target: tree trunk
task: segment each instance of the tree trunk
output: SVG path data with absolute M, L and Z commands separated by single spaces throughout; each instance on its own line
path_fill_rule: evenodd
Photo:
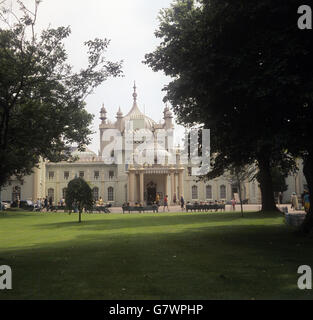
M 239 193 L 239 197 L 241 210 L 241 215 L 243 218 L 243 207 L 242 198 L 241 187 L 241 183 L 240 178 L 237 172 L 237 181 Z
M 313 207 L 312 203 L 313 181 L 313 153 L 312 150 L 304 160 L 303 167 L 303 172 L 307 182 L 309 194 L 310 194 L 310 207 L 309 211 L 306 216 L 304 221 L 301 226 L 300 230 L 304 233 L 308 233 L 312 232 L 313 228 Z
M 261 193 L 262 199 L 262 207 L 261 211 L 266 212 L 278 211 L 279 210 L 276 205 L 274 195 L 270 164 L 269 160 L 264 157 L 260 157 L 258 160 L 258 167 L 259 169 L 258 180 L 260 184 Z

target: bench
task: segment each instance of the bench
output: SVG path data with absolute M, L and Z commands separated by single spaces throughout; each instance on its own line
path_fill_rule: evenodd
M 141 213 L 142 212 L 149 211 L 158 212 L 158 206 L 156 205 L 149 205 L 147 206 L 122 206 L 123 213 L 127 212 L 128 210 L 128 213 L 135 211 L 136 213 L 136 211 Z
M 110 213 L 110 210 L 108 208 L 112 206 L 110 205 L 107 205 L 103 206 L 96 206 L 92 208 L 93 209 L 87 212 L 93 212 L 102 213 L 100 212 L 106 213 Z
M 111 204 L 107 205 L 101 206 L 95 206 L 91 209 L 86 211 L 88 212 L 86 213 L 91 213 L 95 212 L 99 213 L 103 212 L 104 213 L 110 213 L 110 210 L 107 208 L 111 207 Z M 47 208 L 47 212 L 49 211 L 53 212 L 52 211 L 56 212 L 59 211 L 63 211 L 67 210 L 66 206 L 51 206 Z M 35 208 L 36 211 L 38 211 L 38 209 Z M 43 209 L 42 207 L 41 209 Z
M 304 213 L 285 213 L 285 223 L 290 226 L 297 227 L 299 227 L 303 222 L 306 216 L 306 214 Z
M 47 209 L 46 207 L 48 213 L 48 211 L 52 211 L 50 212 L 55 211 L 53 212 L 61 211 L 65 211 L 66 209 L 66 207 L 64 206 L 50 206 L 48 205 Z M 38 211 L 38 208 L 33 209 L 37 211 Z M 43 208 L 44 207 L 41 207 L 41 211 Z
M 202 211 L 206 212 L 210 210 L 212 211 L 213 210 L 217 211 L 218 210 L 224 210 L 225 212 L 225 204 L 190 204 L 186 204 L 186 209 L 187 213 L 190 209 L 190 211 Z

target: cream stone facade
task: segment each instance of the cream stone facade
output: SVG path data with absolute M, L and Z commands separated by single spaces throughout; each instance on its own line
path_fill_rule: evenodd
M 163 112 L 163 123 L 157 123 L 140 111 L 137 102 L 136 86 L 134 86 L 133 99 L 133 106 L 124 117 L 119 108 L 115 122 L 110 122 L 107 117 L 106 109 L 102 107 L 100 113 L 101 122 L 99 127 L 100 135 L 100 149 L 98 155 L 87 148 L 84 152 L 80 152 L 74 147 L 71 154 L 78 156 L 79 160 L 75 162 L 64 162 L 54 163 L 46 161 L 41 161 L 39 168 L 35 168 L 32 175 L 25 177 L 22 182 L 12 178 L 2 192 L 2 200 L 13 201 L 18 197 L 22 200 L 35 200 L 39 198 L 51 197 L 56 205 L 65 195 L 68 182 L 76 176 L 83 177 L 90 185 L 93 190 L 94 199 L 98 200 L 101 196 L 104 202 L 110 202 L 114 206 L 120 206 L 124 203 L 128 202 L 132 204 L 139 202 L 144 204 L 154 202 L 158 193 L 162 204 L 163 197 L 168 194 L 169 204 L 178 203 L 182 195 L 186 202 L 215 201 L 215 200 L 229 202 L 238 192 L 237 188 L 225 177 L 221 177 L 208 181 L 198 181 L 198 177 L 190 175 L 191 165 L 180 163 L 180 149 L 175 150 L 176 164 L 169 164 L 168 140 L 165 140 L 165 147 L 160 146 L 156 134 L 161 130 L 169 130 L 174 128 L 172 112 L 166 106 Z M 153 133 L 151 149 L 147 148 L 146 155 L 150 152 L 152 157 L 163 156 L 166 161 L 162 164 L 154 163 L 126 164 L 127 155 L 125 141 L 118 147 L 112 148 L 110 156 L 116 159 L 120 154 L 123 163 L 114 162 L 110 164 L 104 162 L 103 155 L 112 146 L 112 141 L 104 139 L 109 130 L 117 130 L 122 137 L 126 135 L 128 123 L 132 123 L 133 144 L 138 146 L 133 149 L 130 157 L 136 156 L 136 150 L 142 141 L 135 136 L 138 129 L 146 130 Z M 306 183 L 300 168 L 298 175 L 292 175 L 287 178 L 288 189 L 284 194 L 284 201 L 289 201 L 292 191 L 300 195 L 306 187 Z M 256 181 L 248 181 L 243 184 L 242 197 L 252 204 L 258 204 L 261 200 L 260 190 Z

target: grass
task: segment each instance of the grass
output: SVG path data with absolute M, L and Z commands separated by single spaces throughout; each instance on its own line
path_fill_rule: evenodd
M 0 215 L 0 265 L 10 265 L 13 273 L 13 290 L 0 290 L 0 299 L 311 299 L 313 295 L 310 290 L 301 290 L 297 288 L 298 266 L 304 264 L 313 266 L 312 246 L 313 239 L 299 237 L 285 226 L 282 216 L 276 213 L 268 215 L 257 213 L 249 213 L 242 219 L 239 213 L 209 213 L 109 214 L 83 215 L 83 223 L 77 224 L 77 216 L 60 213 L 41 213 L 10 212 Z

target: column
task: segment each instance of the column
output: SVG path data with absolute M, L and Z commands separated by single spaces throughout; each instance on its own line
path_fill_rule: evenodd
M 131 194 L 130 200 L 132 203 L 133 205 L 134 201 L 135 187 L 135 173 L 133 172 L 131 172 L 130 188 L 130 196 Z
M 133 172 L 130 168 L 129 173 L 129 201 L 131 205 L 134 203 L 134 188 L 135 172 Z
M 245 183 L 246 189 L 246 194 L 244 195 L 246 199 L 249 199 L 249 203 L 251 203 L 250 194 L 250 183 L 248 182 Z
M 299 197 L 301 192 L 300 191 L 300 184 L 299 173 L 297 173 L 295 179 L 295 191 L 297 195 L 298 199 Z
M 179 199 L 182 195 L 184 198 L 183 182 L 183 170 L 180 170 L 180 171 L 178 175 L 179 192 Z
M 37 201 L 38 195 L 38 171 L 39 171 L 37 167 L 34 168 L 33 179 L 33 201 Z
M 130 200 L 130 172 L 128 172 L 128 177 L 127 192 L 127 202 L 131 201 Z
M 177 202 L 181 201 L 180 200 L 178 197 L 177 188 L 176 177 L 176 173 L 174 173 L 174 193 L 176 193 L 177 198 Z
M 168 195 L 168 174 L 166 174 L 165 177 L 165 185 L 164 192 L 165 192 L 164 196 L 167 195 Z
M 142 168 L 140 171 L 140 177 L 139 175 L 140 183 L 140 202 L 143 206 L 144 198 L 144 173 Z
M 174 186 L 174 180 L 175 178 L 173 170 L 170 175 L 171 175 L 171 200 L 172 204 L 174 204 L 173 200 L 174 200 L 175 187 Z

